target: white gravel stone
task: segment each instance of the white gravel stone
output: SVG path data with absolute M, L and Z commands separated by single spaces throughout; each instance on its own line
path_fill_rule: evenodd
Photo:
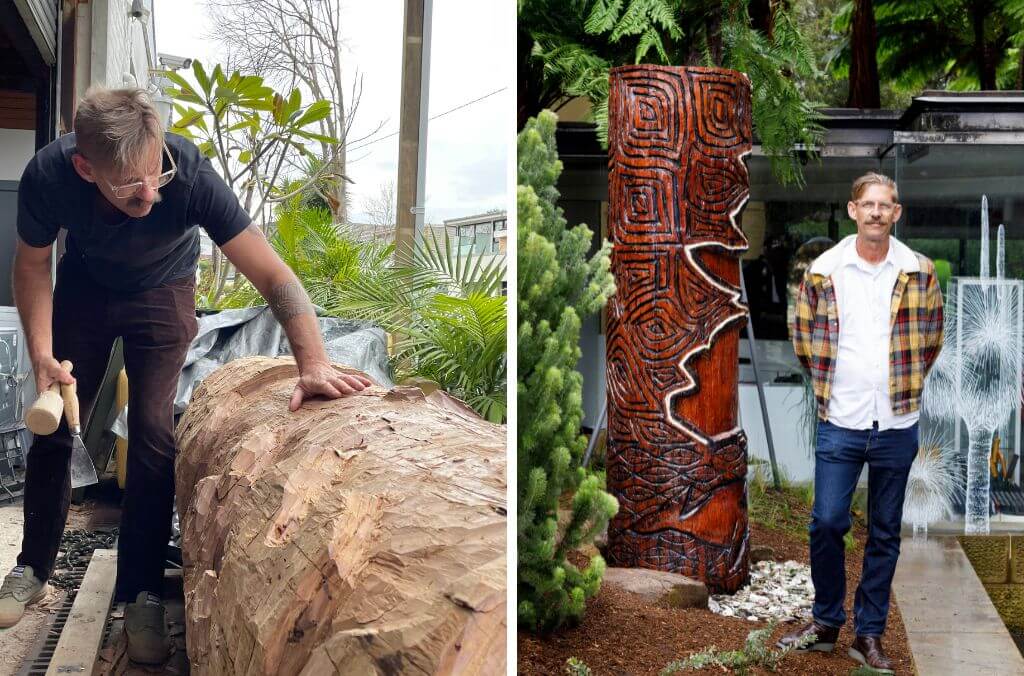
M 814 595 L 814 589 L 809 567 L 796 561 L 777 562 L 771 561 L 761 561 L 750 567 L 750 583 L 732 595 L 721 594 L 711 596 L 708 607 L 712 612 L 729 617 L 744 617 L 750 621 L 767 621 L 772 620 L 785 621 L 810 619 Z

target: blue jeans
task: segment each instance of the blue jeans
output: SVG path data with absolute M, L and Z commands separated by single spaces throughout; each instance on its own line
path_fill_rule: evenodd
M 884 631 L 889 607 L 891 585 L 900 549 L 900 534 L 904 496 L 910 468 L 918 448 L 918 424 L 902 429 L 879 431 L 876 424 L 873 429 L 851 430 L 819 420 L 816 449 L 815 492 L 810 529 L 810 556 L 815 595 L 812 617 L 820 623 L 832 627 L 841 627 L 847 620 L 844 605 L 846 588 L 844 536 L 851 528 L 851 500 L 864 463 L 869 465 L 868 500 L 869 526 L 861 579 L 855 598 L 855 629 L 858 636 L 881 636 Z

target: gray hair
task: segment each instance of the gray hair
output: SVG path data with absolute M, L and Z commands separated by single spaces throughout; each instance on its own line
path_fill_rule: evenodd
M 79 103 L 74 120 L 74 129 L 79 150 L 87 159 L 104 167 L 122 170 L 132 170 L 138 168 L 139 163 L 144 161 L 154 141 L 160 142 L 163 138 L 163 129 L 159 115 L 146 91 L 138 88 L 112 89 L 94 86 L 88 89 L 84 97 Z
M 899 200 L 897 185 L 893 179 L 885 175 L 871 171 L 857 178 L 853 183 L 851 190 L 851 198 L 855 203 L 870 185 L 881 185 L 890 188 L 893 194 L 894 199 L 898 204 Z

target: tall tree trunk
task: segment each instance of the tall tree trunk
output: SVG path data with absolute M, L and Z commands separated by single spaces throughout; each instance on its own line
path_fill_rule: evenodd
M 759 31 L 763 34 L 770 40 L 773 36 L 773 27 L 774 3 L 770 0 L 750 0 L 748 7 L 748 11 L 750 18 L 752 28 Z
M 708 51 L 712 61 L 712 66 L 721 67 L 723 63 L 723 46 L 721 33 L 722 17 L 722 10 L 717 10 L 710 14 L 705 23 L 706 30 Z
M 972 4 L 972 17 L 974 37 L 974 46 L 975 61 L 981 90 L 996 90 L 996 83 L 995 61 L 991 50 L 985 39 L 985 19 L 990 9 L 989 4 L 986 0 L 978 0 Z
M 877 40 L 875 20 L 872 0 L 855 0 L 851 29 L 851 60 L 848 97 L 845 106 L 855 108 L 880 108 L 880 91 L 877 61 Z
M 544 107 L 539 95 L 543 85 L 543 72 L 531 62 L 531 57 L 534 41 L 527 31 L 519 28 L 517 32 L 517 71 L 518 75 L 517 98 L 517 131 L 521 131 L 529 119 L 536 116 Z
M 347 186 L 344 178 L 346 170 L 346 149 L 343 144 L 339 149 L 333 163 L 332 173 L 337 175 L 336 181 L 332 183 L 333 197 L 337 204 L 334 213 L 334 219 L 336 223 L 348 224 L 347 213 L 348 206 L 347 199 Z
M 702 45 L 699 40 L 693 40 L 683 65 L 690 66 L 704 66 L 721 67 L 723 63 L 724 51 L 722 40 L 721 30 L 725 8 L 723 2 L 723 7 L 713 10 L 709 10 L 704 19 L 704 41 Z
M 333 58 L 332 73 L 335 81 L 336 101 L 334 101 L 334 112 L 337 122 L 336 137 L 340 144 L 334 159 L 331 171 L 334 175 L 334 181 L 331 185 L 334 199 L 338 202 L 333 214 L 335 223 L 347 223 L 347 182 L 345 178 L 346 174 L 346 150 L 347 142 L 346 105 L 344 93 L 344 85 L 341 70 L 340 55 Z M 340 45 L 336 45 L 335 49 L 340 49 Z M 336 34 L 333 39 L 338 40 Z
M 1019 50 L 1019 57 L 1018 72 L 1016 82 L 1015 89 L 1019 91 L 1024 89 L 1024 45 Z

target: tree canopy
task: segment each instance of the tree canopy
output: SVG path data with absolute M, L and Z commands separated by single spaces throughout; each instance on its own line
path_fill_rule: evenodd
M 755 134 L 772 162 L 773 172 L 782 183 L 801 183 L 802 175 L 794 147 L 814 148 L 823 136 L 817 111 L 822 107 L 903 108 L 924 89 L 974 90 L 1024 89 L 1024 0 L 519 0 L 518 45 L 518 118 L 520 130 L 528 119 L 547 107 L 556 111 L 576 97 L 589 99 L 602 143 L 607 135 L 608 70 L 614 66 L 638 63 L 729 67 L 746 72 L 753 82 L 752 114 Z
M 799 164 L 790 152 L 794 144 L 816 145 L 823 131 L 817 122 L 813 102 L 806 99 L 798 84 L 801 77 L 811 77 L 817 70 L 814 56 L 787 3 L 750 3 L 767 10 L 751 15 L 746 2 L 734 0 L 521 0 L 519 6 L 519 125 L 545 107 L 556 109 L 573 97 L 585 97 L 591 101 L 602 142 L 606 141 L 607 127 L 608 71 L 612 66 L 639 63 L 728 67 L 748 73 L 753 83 L 752 118 L 763 148 L 772 160 L 773 171 L 784 184 L 802 180 Z

